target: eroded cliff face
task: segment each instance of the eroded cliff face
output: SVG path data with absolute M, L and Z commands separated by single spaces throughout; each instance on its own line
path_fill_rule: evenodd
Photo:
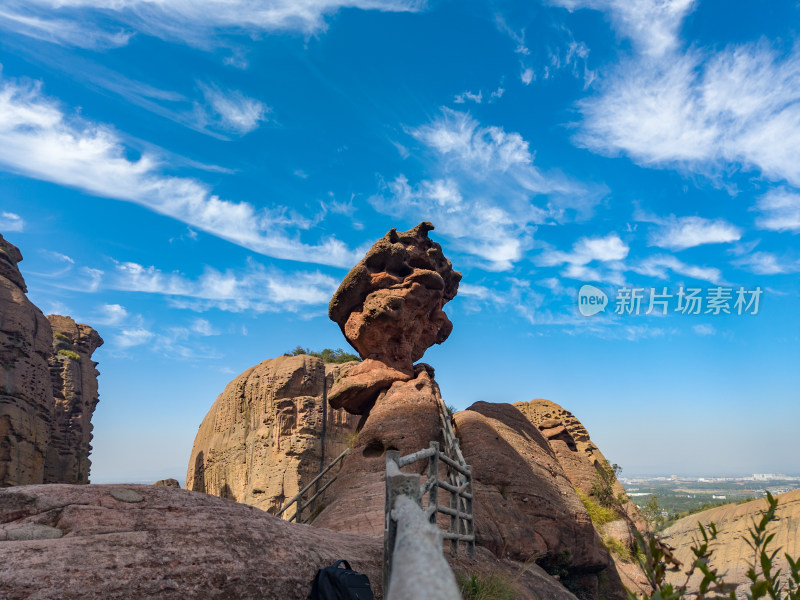
M 349 435 L 355 430 L 358 419 L 346 412 L 331 408 L 325 401 L 327 393 L 344 365 L 323 363 L 319 358 L 300 355 L 266 360 L 244 372 L 229 383 L 219 396 L 201 424 L 194 443 L 187 472 L 186 488 L 236 500 L 274 513 L 320 472 L 322 464 L 327 464 L 347 447 Z
M 0 380 L 0 486 L 7 486 L 43 483 L 88 483 L 90 463 L 91 417 L 98 400 L 96 363 L 91 360 L 92 352 L 104 342 L 90 326 L 76 324 L 70 317 L 52 316 L 47 318 L 26 296 L 27 288 L 17 265 L 22 259 L 20 251 L 0 235 Z
M 518 402 L 514 405 L 539 431 L 547 440 L 554 454 L 572 486 L 590 498 L 593 487 L 598 483 L 600 469 L 607 464 L 606 458 L 592 441 L 586 428 L 576 416 L 556 403 L 545 399 L 535 399 L 529 402 Z M 612 538 L 634 551 L 635 547 L 635 530 L 646 531 L 647 524 L 636 505 L 628 499 L 622 506 L 619 519 L 596 527 L 601 538 L 605 539 Z M 616 562 L 622 581 L 626 587 L 634 591 L 644 591 L 648 589 L 643 573 L 632 563 L 625 563 L 612 554 Z M 625 491 L 622 485 L 614 478 L 612 488 L 615 496 L 625 495 Z
M 92 428 L 91 418 L 99 400 L 97 378 L 99 373 L 96 368 L 98 363 L 92 360 L 92 353 L 104 343 L 98 333 L 88 325 L 75 323 L 69 316 L 48 315 L 53 334 L 52 350 L 49 359 L 50 374 L 53 387 L 54 407 L 50 442 L 45 465 L 44 483 L 62 483 L 85 484 L 89 483 Z
M 27 288 L 17 265 L 22 259 L 20 251 L 0 235 L 0 368 L 0 481 L 0 486 L 24 485 L 43 482 L 46 458 L 50 441 L 54 406 L 53 393 L 48 362 L 53 338 L 50 324 L 40 310 L 30 302 L 26 295 Z

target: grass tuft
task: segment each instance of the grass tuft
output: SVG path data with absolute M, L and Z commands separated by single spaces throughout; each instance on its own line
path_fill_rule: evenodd
M 66 357 L 72 360 L 76 361 L 80 361 L 80 356 L 75 352 L 70 350 L 64 349 L 60 349 L 59 351 L 58 349 L 58 354 Z
M 517 597 L 516 591 L 512 585 L 506 578 L 499 574 L 477 574 L 467 575 L 463 573 L 457 572 L 456 577 L 460 591 L 464 600 L 512 600 Z

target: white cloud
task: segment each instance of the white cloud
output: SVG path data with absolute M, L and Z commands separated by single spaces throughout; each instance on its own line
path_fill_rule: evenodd
M 696 48 L 685 53 L 669 53 L 659 59 L 637 56 L 623 61 L 600 85 L 600 93 L 579 103 L 585 121 L 575 138 L 577 143 L 599 153 L 613 155 L 624 153 L 643 166 L 677 168 L 712 174 L 716 171 L 731 171 L 731 166 L 758 171 L 766 178 L 800 185 L 800 161 L 796 161 L 796 150 L 800 145 L 800 49 L 784 56 L 763 43 L 728 47 L 714 54 Z
M 800 232 L 800 194 L 788 190 L 784 188 L 775 188 L 758 199 L 756 209 L 762 213 L 756 220 L 756 224 L 759 228 L 777 231 L 783 231 Z
M 693 9 L 696 0 L 550 0 L 553 4 L 565 7 L 570 10 L 585 8 L 603 11 L 609 13 L 616 29 L 626 37 L 630 38 L 641 52 L 654 56 L 659 56 L 676 48 L 679 29 L 685 16 Z
M 483 99 L 483 95 L 480 89 L 477 94 L 473 93 L 469 91 L 465 91 L 460 94 L 456 95 L 454 99 L 454 103 L 459 104 L 463 104 L 467 102 L 467 101 L 471 101 L 477 104 L 481 104 Z
M 109 21 L 115 19 L 120 23 L 139 31 L 166 39 L 177 39 L 193 45 L 208 46 L 215 43 L 214 34 L 227 32 L 298 31 L 310 35 L 326 29 L 325 17 L 345 8 L 399 12 L 417 12 L 424 8 L 425 0 L 155 0 L 8 0 L 6 9 L 18 32 L 38 37 L 57 29 L 57 22 L 66 23 L 75 30 L 80 22 L 94 36 L 102 39 L 116 35 L 107 30 Z M 52 41 L 76 45 L 77 34 L 54 34 Z M 36 20 L 36 25 L 24 24 L 25 20 Z
M 212 123 L 224 130 L 243 135 L 256 129 L 261 122 L 265 121 L 269 108 L 260 101 L 250 98 L 235 90 L 225 92 L 214 86 L 206 85 L 200 85 L 208 105 L 208 109 L 197 106 L 198 125 L 203 128 Z
M 114 341 L 117 346 L 122 349 L 126 349 L 145 344 L 151 341 L 155 336 L 154 332 L 141 328 L 137 328 L 135 329 L 126 329 L 121 331 L 116 337 Z
M 100 307 L 92 316 L 88 321 L 95 325 L 117 326 L 131 322 L 132 318 L 131 314 L 124 307 L 119 304 L 105 304 Z
M 198 318 L 193 321 L 191 326 L 191 330 L 196 333 L 203 336 L 214 336 L 219 335 L 220 332 L 214 328 L 208 320 L 200 318 Z
M 569 220 L 588 217 L 604 191 L 583 186 L 561 175 L 544 173 L 533 164 L 534 158 L 527 141 L 518 133 L 493 126 L 483 127 L 469 114 L 444 108 L 441 115 L 428 124 L 409 130 L 410 134 L 425 145 L 432 157 L 428 162 L 432 177 L 413 184 L 401 175 L 385 184 L 381 195 L 369 199 L 378 212 L 400 216 L 411 216 L 414 220 L 429 219 L 437 226 L 437 231 L 451 239 L 454 248 L 480 258 L 482 267 L 492 270 L 506 270 L 522 257 L 531 244 L 535 225 L 550 220 Z
M 290 213 L 284 208 L 257 210 L 252 204 L 224 200 L 213 194 L 207 185 L 195 179 L 167 176 L 155 155 L 144 153 L 137 159 L 128 158 L 128 150 L 114 131 L 102 125 L 67 116 L 56 103 L 42 95 L 40 84 L 4 80 L 0 86 L 0 165 L 27 176 L 75 188 L 96 196 L 132 202 L 259 253 L 278 258 L 338 266 L 351 266 L 359 257 L 338 240 L 330 238 L 316 245 L 306 244 L 287 232 L 287 228 L 306 228 L 310 222 Z
M 522 70 L 520 74 L 520 78 L 523 84 L 527 86 L 531 84 L 535 77 L 535 74 L 532 68 L 527 67 Z
M 78 20 L 39 17 L 33 12 L 10 12 L 6 10 L 0 10 L 0 28 L 14 31 L 33 38 L 66 46 L 71 46 L 87 49 L 100 50 L 118 47 L 126 45 L 132 36 L 132 32 L 123 30 L 107 31 L 86 25 Z
M 586 265 L 594 261 L 606 262 L 611 261 L 619 261 L 627 257 L 629 250 L 628 245 L 623 242 L 616 233 L 611 233 L 605 236 L 597 237 L 585 237 L 575 241 L 571 252 L 563 252 L 549 249 L 542 252 L 534 261 L 540 266 L 555 266 L 567 263 L 571 265 Z
M 722 219 L 711 220 L 696 216 L 678 217 L 671 215 L 665 218 L 643 216 L 636 220 L 653 222 L 661 226 L 650 234 L 649 241 L 651 245 L 678 251 L 705 244 L 734 242 L 739 240 L 742 234 L 741 229 Z
M 19 215 L 9 212 L 0 212 L 0 230 L 3 232 L 20 232 L 24 230 L 25 222 Z
M 693 326 L 693 330 L 699 335 L 706 336 L 715 334 L 716 332 L 715 328 L 711 325 L 705 324 L 700 324 Z
M 207 267 L 199 277 L 192 279 L 179 272 L 166 273 L 153 266 L 146 267 L 132 262 L 117 263 L 114 273 L 108 277 L 105 284 L 107 288 L 123 291 L 157 294 L 169 297 L 173 306 L 201 311 L 213 308 L 234 312 L 250 311 L 257 312 L 298 312 L 309 306 L 327 304 L 340 281 L 332 277 L 318 272 L 303 272 L 283 273 L 268 269 L 251 261 L 244 272 L 222 271 Z M 193 323 L 192 331 L 206 335 L 214 335 L 199 319 Z
M 736 266 L 760 275 L 772 275 L 796 272 L 800 271 L 800 261 L 791 261 L 780 258 L 774 254 L 767 252 L 755 252 L 746 254 L 732 263 Z
M 669 272 L 716 284 L 722 284 L 722 273 L 718 268 L 712 267 L 704 267 L 687 264 L 671 255 L 655 255 L 647 258 L 638 263 L 631 266 L 630 269 L 640 274 L 661 279 L 669 279 Z

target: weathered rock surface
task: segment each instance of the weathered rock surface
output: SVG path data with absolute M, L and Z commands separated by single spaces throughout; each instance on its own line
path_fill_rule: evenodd
M 369 577 L 376 599 L 382 600 L 382 543 L 380 539 L 288 523 L 254 508 L 220 498 L 169 487 L 138 485 L 40 485 L 0 489 L 0 597 L 10 600 L 145 599 L 223 599 L 306 600 L 316 571 L 342 558 Z M 528 600 L 576 600 L 575 596 L 535 564 L 524 565 L 498 559 L 484 548 L 476 548 L 476 558 L 448 559 L 455 571 L 465 574 L 497 574 L 512 585 L 519 597 Z
M 612 560 L 603 547 L 587 512 L 546 439 L 515 407 L 509 404 L 479 402 L 455 415 L 456 426 L 465 460 L 473 468 L 477 543 L 489 549 L 497 555 L 522 562 L 535 561 L 546 568 L 566 571 L 569 584 L 588 597 L 597 597 L 601 583 L 598 574 L 605 572 L 602 584 L 609 588 L 602 591 L 606 597 L 625 598 Z
M 224 599 L 305 600 L 317 570 L 345 557 L 355 569 L 367 574 L 380 599 L 382 554 L 379 541 L 347 533 L 334 532 L 286 522 L 251 507 L 208 495 L 167 487 L 143 485 L 83 485 L 21 486 L 0 490 L 0 597 L 10 600 L 36 599 Z
M 674 556 L 684 564 L 682 571 L 686 571 L 694 558 L 690 548 L 699 535 L 698 523 L 708 526 L 712 521 L 717 526 L 718 539 L 709 546 L 714 551 L 709 566 L 725 573 L 724 581 L 736 585 L 739 598 L 749 583 L 745 573 L 752 566 L 753 552 L 746 542 L 749 537 L 748 532 L 754 518 L 758 519 L 768 506 L 765 498 L 741 504 L 731 504 L 709 509 L 680 519 L 662 533 L 662 540 L 675 549 Z M 768 532 L 776 534 L 770 548 L 774 550 L 781 549 L 775 560 L 775 567 L 781 569 L 784 576 L 789 572 L 785 554 L 789 554 L 794 559 L 800 558 L 800 490 L 794 490 L 778 496 L 777 519 L 770 524 Z M 675 573 L 667 571 L 667 580 L 674 584 L 684 584 L 685 578 L 683 572 Z M 688 591 L 697 593 L 700 577 L 696 576 L 689 582 Z
M 416 375 L 413 380 L 396 382 L 386 391 L 379 395 L 356 440 L 352 452 L 344 459 L 342 468 L 328 495 L 329 503 L 314 522 L 316 526 L 377 536 L 383 536 L 385 499 L 385 450 L 397 450 L 406 455 L 428 447 L 431 441 L 441 441 L 439 410 L 440 391 L 433 377 L 433 369 L 425 364 L 416 365 Z M 425 471 L 428 463 L 421 461 L 404 469 L 408 473 Z
M 40 310 L 29 301 L 26 295 L 27 289 L 23 278 L 16 265 L 23 259 L 20 250 L 0 236 L 0 367 L 0 461 L 0 486 L 19 485 L 42 482 L 50 439 L 54 405 L 48 362 L 53 338 L 50 324 Z
M 152 484 L 155 486 L 160 486 L 177 488 L 181 487 L 179 483 L 176 479 L 172 478 L 166 478 L 168 479 L 159 480 Z
M 46 459 L 43 483 L 66 483 L 85 484 L 89 482 L 92 429 L 91 419 L 99 399 L 97 377 L 99 373 L 96 368 L 98 363 L 91 359 L 94 351 L 103 344 L 103 340 L 93 328 L 84 324 L 77 324 L 70 317 L 49 314 L 48 318 L 53 332 L 52 351 L 49 358 L 50 372 L 53 387 L 54 405 L 51 438 Z
M 591 496 L 593 486 L 598 482 L 598 472 L 607 461 L 599 449 L 592 441 L 587 430 L 577 417 L 556 403 L 545 399 L 535 399 L 529 402 L 518 402 L 513 405 L 535 425 L 548 440 L 549 444 L 572 485 L 588 496 Z M 634 530 L 646 531 L 647 524 L 636 505 L 629 500 L 622 507 L 621 518 L 598 527 L 598 533 L 603 539 L 612 538 L 629 548 L 634 549 Z M 647 589 L 646 580 L 637 565 L 622 563 L 617 556 L 612 554 L 617 564 L 620 576 L 625 586 L 634 591 L 643 591 Z M 623 486 L 614 478 L 613 491 L 617 496 L 625 493 Z
M 340 376 L 335 382 L 328 397 L 329 402 L 333 408 L 343 408 L 353 414 L 367 414 L 373 405 L 379 394 L 387 390 L 395 381 L 407 381 L 413 378 L 412 372 L 403 372 L 388 366 L 374 359 L 366 359 L 362 362 L 345 366 L 342 370 Z
M 326 465 L 347 447 L 347 438 L 355 429 L 358 419 L 348 413 L 330 408 L 325 400 L 328 391 L 344 365 L 322 363 L 322 359 L 305 355 L 266 360 L 244 372 L 229 383 L 217 399 L 201 424 L 191 453 L 185 488 L 236 500 L 274 513 L 319 473 L 322 465 Z
M 51 482 L 88 483 L 92 412 L 98 400 L 96 363 L 91 361 L 91 354 L 103 341 L 88 325 L 78 325 L 67 317 L 51 316 L 52 324 L 26 296 L 27 288 L 17 265 L 22 259 L 19 249 L 0 236 L 0 391 L 0 487 Z M 74 352 L 78 359 L 73 360 L 58 350 Z
M 445 257 L 439 244 L 430 240 L 427 233 L 434 228 L 430 222 L 424 222 L 405 233 L 392 229 L 368 251 L 366 255 L 347 275 L 330 302 L 329 317 L 339 325 L 347 339 L 363 358 L 374 359 L 403 372 L 410 373 L 412 364 L 421 358 L 429 346 L 446 340 L 452 329 L 452 324 L 441 308 L 456 295 L 461 274 L 453 270 L 450 261 Z

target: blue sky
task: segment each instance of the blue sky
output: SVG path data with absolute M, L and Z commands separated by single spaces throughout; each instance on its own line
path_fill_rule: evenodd
M 107 342 L 98 352 L 101 400 L 94 417 L 93 482 L 183 478 L 195 431 L 216 396 L 238 372 L 294 347 L 347 347 L 339 329 L 325 315 L 330 294 L 366 248 L 390 228 L 406 229 L 430 219 L 448 256 L 464 275 L 459 295 L 447 308 L 455 329 L 448 342 L 427 352 L 447 402 L 461 409 L 478 400 L 512 402 L 545 396 L 577 414 L 608 458 L 631 474 L 798 472 L 800 405 L 798 301 L 800 210 L 800 11 L 795 2 L 656 0 L 552 0 L 546 3 L 391 0 L 3 0 L 0 14 L 0 231 L 21 248 L 31 299 L 45 311 L 67 314 L 96 327 Z M 757 314 L 682 313 L 675 309 L 679 289 L 730 290 L 732 310 L 738 290 L 761 290 Z M 621 288 L 662 291 L 673 295 L 666 314 L 617 314 L 614 302 Z M 590 318 L 578 313 L 577 292 L 587 282 L 609 296 L 608 309 Z

